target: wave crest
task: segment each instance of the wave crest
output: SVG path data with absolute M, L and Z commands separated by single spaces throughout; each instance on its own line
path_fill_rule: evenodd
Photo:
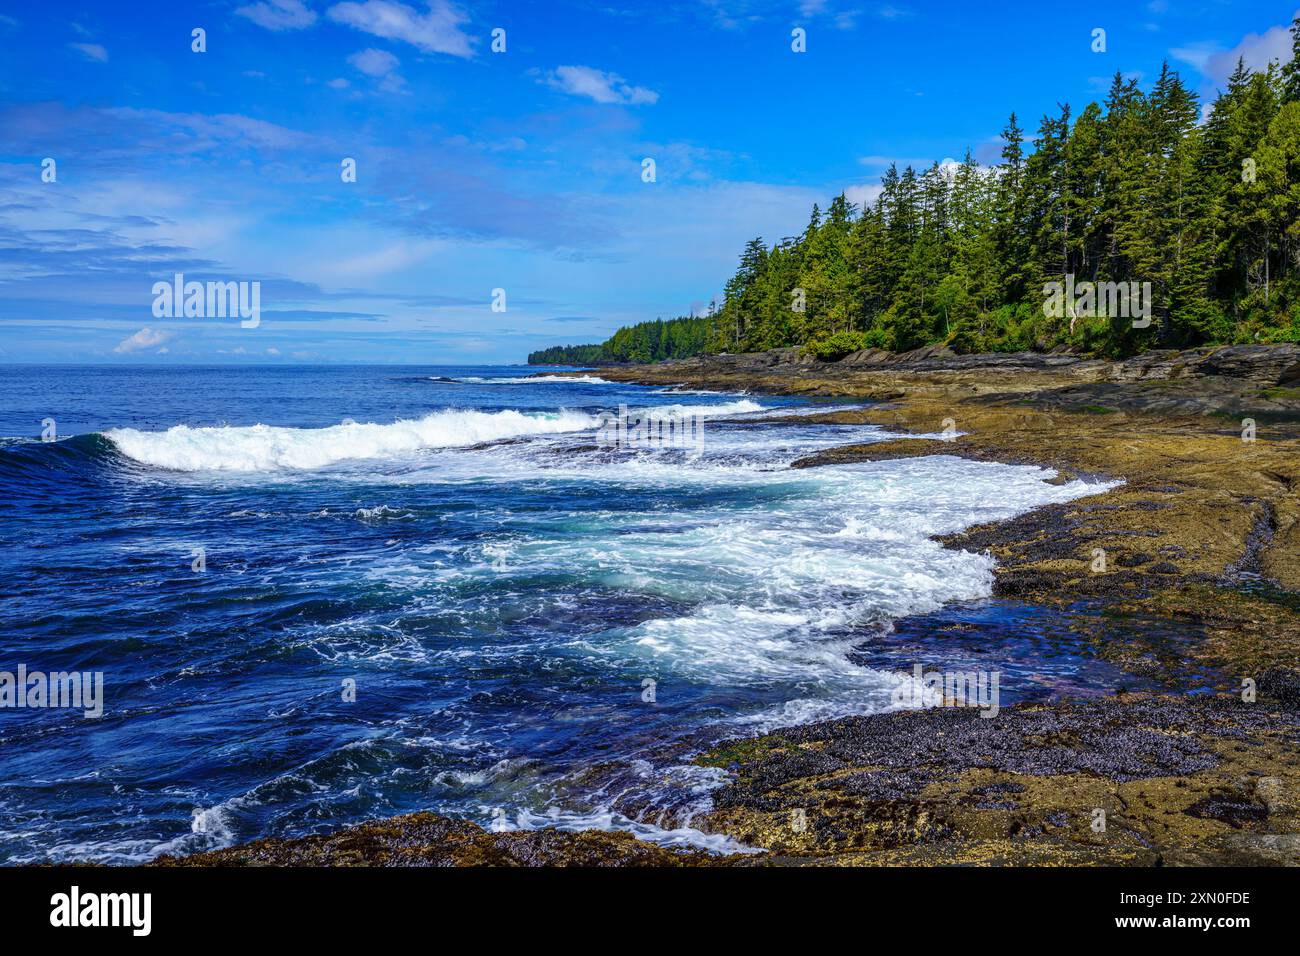
M 508 410 L 492 412 L 447 409 L 412 420 L 400 420 L 389 424 L 349 423 L 318 428 L 299 428 L 264 425 L 201 427 L 178 425 L 159 432 L 122 428 L 103 433 L 123 455 L 149 466 L 181 472 L 213 471 L 244 472 L 317 469 L 345 461 L 402 457 L 425 449 L 460 447 L 507 439 L 596 429 L 602 422 L 596 415 L 583 411 L 527 412 Z M 634 409 L 635 413 L 657 418 L 670 415 L 695 414 L 706 417 L 733 415 L 762 410 L 762 406 L 748 400 L 714 405 L 677 405 Z
M 126 428 L 109 430 L 105 434 L 123 454 L 147 465 L 177 471 L 266 471 L 288 469 L 314 469 L 349 460 L 388 458 L 431 448 L 464 446 L 507 438 L 582 430 L 596 427 L 596 418 L 584 412 L 524 413 L 512 410 L 493 412 L 445 410 L 414 420 L 401 420 L 388 424 L 350 423 L 320 428 L 295 428 L 264 425 L 207 427 L 175 426 L 159 433 Z

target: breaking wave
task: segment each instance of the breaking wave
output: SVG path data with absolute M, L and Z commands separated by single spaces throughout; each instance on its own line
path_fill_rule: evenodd
M 527 412 L 508 410 L 493 412 L 448 409 L 410 420 L 401 420 L 387 424 L 350 422 L 321 428 L 299 428 L 264 425 L 201 427 L 177 425 L 163 431 L 142 431 L 128 428 L 112 429 L 103 434 L 121 453 L 138 462 L 161 469 L 186 472 L 209 471 L 247 472 L 318 469 L 344 461 L 401 457 L 426 449 L 469 446 L 492 441 L 595 429 L 601 423 L 597 415 L 585 411 Z M 709 417 L 741 414 L 762 410 L 756 402 L 740 401 L 708 406 L 673 406 L 639 410 L 655 418 L 685 412 Z

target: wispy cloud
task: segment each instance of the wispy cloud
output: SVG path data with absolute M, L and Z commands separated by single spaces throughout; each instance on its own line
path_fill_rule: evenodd
M 165 137 L 172 147 L 187 151 L 209 153 L 225 144 L 241 143 L 246 148 L 273 150 L 282 150 L 308 147 L 314 144 L 315 137 L 270 122 L 240 114 L 227 113 L 211 115 L 196 113 L 177 113 L 159 110 L 127 107 L 112 107 L 102 111 L 103 116 L 116 118 L 138 126 L 139 130 L 151 129 Z
M 657 4 L 653 8 L 660 17 L 670 10 L 679 17 L 705 16 L 717 27 L 731 31 L 739 30 L 758 24 L 784 23 L 790 16 L 792 8 L 788 0 L 698 0 L 692 3 L 671 5 Z M 838 0 L 799 0 L 793 6 L 793 11 L 804 24 L 813 21 L 828 23 L 835 29 L 845 31 L 855 29 L 860 18 L 868 12 L 887 19 L 911 15 L 910 11 L 901 8 L 886 6 L 873 9 L 854 2 L 845 4 Z
M 269 30 L 276 31 L 298 30 L 312 26 L 317 21 L 317 14 L 300 0 L 262 0 L 264 1 L 236 8 L 235 13 Z
M 172 337 L 172 333 L 145 327 L 123 340 L 112 350 L 116 353 L 122 354 L 159 347 Z
M 348 57 L 348 62 L 364 74 L 374 77 L 383 77 L 393 72 L 400 64 L 398 58 L 392 54 L 385 51 L 370 48 L 355 53 Z
M 619 75 L 590 67 L 566 65 L 544 74 L 542 80 L 546 85 L 571 95 L 587 97 L 598 103 L 636 105 L 657 103 L 660 95 L 656 92 L 644 87 L 630 85 Z
M 361 73 L 380 81 L 379 87 L 388 92 L 402 92 L 406 81 L 396 72 L 401 62 L 395 55 L 383 50 L 368 48 L 348 56 L 348 62 Z
M 68 44 L 70 48 L 76 50 L 88 59 L 97 62 L 108 62 L 108 51 L 102 45 L 90 43 L 83 43 L 75 42 Z
M 446 54 L 466 58 L 474 57 L 473 40 L 462 28 L 469 20 L 468 16 L 448 0 L 431 0 L 427 14 L 422 15 L 415 9 L 393 0 L 363 0 L 363 2 L 342 2 L 329 8 L 327 15 L 330 19 L 378 37 L 406 42 L 425 52 Z
M 1190 65 L 1199 71 L 1204 72 L 1211 58 L 1222 53 L 1223 49 L 1221 45 L 1210 41 L 1202 41 L 1171 49 L 1170 54 L 1176 60 Z

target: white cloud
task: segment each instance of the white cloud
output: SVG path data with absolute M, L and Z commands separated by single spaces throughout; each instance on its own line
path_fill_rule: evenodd
M 102 45 L 87 43 L 70 43 L 69 46 L 83 54 L 88 59 L 99 62 L 107 62 L 108 58 L 108 54 L 106 50 Z
M 331 19 L 379 37 L 406 42 L 425 52 L 433 52 L 468 58 L 473 56 L 472 40 L 461 28 L 470 18 L 448 0 L 430 0 L 428 14 L 421 15 L 417 10 L 393 0 L 363 0 L 363 2 L 343 2 L 330 7 L 327 14 Z
M 1222 48 L 1216 43 L 1208 41 L 1202 41 L 1171 49 L 1170 54 L 1176 60 L 1187 63 L 1199 71 L 1204 71 L 1211 57 L 1222 53 Z
M 318 141 L 299 131 L 240 114 L 171 113 L 159 110 L 128 107 L 110 107 L 102 111 L 104 115 L 134 123 L 147 124 L 146 127 L 173 137 L 172 148 L 191 153 L 217 148 L 234 140 L 240 141 L 245 146 L 258 149 L 300 149 L 317 145 Z
M 544 82 L 551 87 L 576 96 L 585 96 L 599 103 L 639 105 L 656 103 L 660 94 L 649 89 L 630 85 L 619 75 L 584 66 L 560 66 L 544 77 Z
M 302 29 L 313 25 L 318 15 L 300 0 L 264 0 L 260 2 L 237 8 L 234 12 L 269 30 L 278 31 Z
M 404 92 L 405 82 L 404 78 L 395 72 L 400 63 L 399 59 L 392 54 L 381 50 L 370 48 L 354 54 L 348 58 L 348 62 L 365 75 L 381 80 L 378 87 L 383 91 L 395 93 Z
M 400 64 L 398 58 L 390 53 L 376 49 L 370 48 L 355 53 L 348 57 L 348 62 L 361 72 L 372 77 L 383 77 L 394 71 Z
M 846 199 L 862 208 L 872 207 L 884 188 L 879 184 L 864 184 L 862 185 L 852 185 L 845 187 L 844 192 Z
M 1223 50 L 1216 44 L 1208 42 L 1193 43 L 1170 51 L 1173 57 L 1196 68 L 1211 85 L 1221 89 L 1235 69 L 1240 58 L 1250 70 L 1260 71 L 1266 68 L 1271 61 L 1275 60 L 1282 64 L 1289 62 L 1292 56 L 1292 39 L 1289 20 L 1287 24 L 1272 27 L 1262 34 L 1249 33 L 1232 49 Z M 1300 10 L 1295 15 L 1300 16 Z
M 129 353 L 155 347 L 161 345 L 172 337 L 171 333 L 164 331 L 158 331 L 145 327 L 120 342 L 114 349 L 114 353 Z

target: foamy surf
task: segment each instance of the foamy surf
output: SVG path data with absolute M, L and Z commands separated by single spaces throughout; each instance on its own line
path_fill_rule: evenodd
M 711 417 L 742 415 L 765 411 L 764 406 L 749 400 L 740 400 L 716 405 L 690 405 L 676 404 L 668 406 L 656 406 L 647 408 L 635 409 L 636 414 L 644 414 L 655 419 L 663 419 L 693 415 L 706 418 Z
M 388 424 L 350 423 L 314 429 L 271 426 L 267 425 L 207 427 L 174 426 L 161 433 L 116 428 L 104 433 L 124 455 L 150 466 L 177 471 L 235 471 L 244 472 L 320 468 L 343 461 L 397 457 L 428 448 L 463 446 L 515 437 L 574 431 L 596 427 L 597 418 L 583 412 L 526 413 L 510 410 L 491 412 L 449 410 L 436 412 L 417 420 L 402 420 Z
M 581 375 L 570 376 L 560 375 L 540 375 L 536 376 L 512 377 L 495 377 L 469 376 L 455 379 L 455 381 L 472 384 L 500 384 L 527 385 L 541 383 L 556 383 L 606 385 L 612 385 L 613 383 L 597 376 Z
M 596 415 L 578 411 L 544 412 L 445 410 L 414 420 L 400 420 L 389 424 L 349 423 L 319 428 L 297 428 L 265 425 L 205 427 L 175 426 L 160 432 L 116 428 L 103 433 L 124 455 L 152 467 L 181 472 L 213 471 L 246 472 L 317 469 L 345 461 L 398 458 L 428 449 L 461 447 L 512 438 L 537 436 L 596 429 L 601 421 Z M 749 400 L 708 406 L 672 406 L 637 409 L 635 413 L 657 418 L 688 414 L 713 417 L 761 411 L 763 407 Z
M 636 820 L 614 811 L 606 810 L 583 813 L 567 813 L 553 809 L 542 815 L 523 809 L 511 821 L 507 816 L 505 824 L 497 829 L 528 831 L 543 829 L 552 829 L 569 832 L 580 832 L 591 829 L 628 832 L 641 840 L 676 850 L 704 850 L 713 854 L 762 854 L 764 850 L 747 846 L 723 834 L 708 833 L 689 826 L 665 827 L 651 822 Z

